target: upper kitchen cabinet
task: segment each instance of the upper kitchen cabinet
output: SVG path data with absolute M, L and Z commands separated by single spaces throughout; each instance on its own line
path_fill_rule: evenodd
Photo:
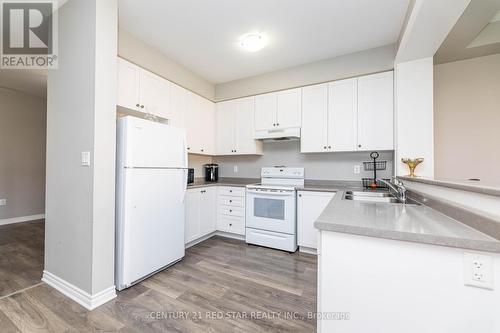
M 171 95 L 170 86 L 171 86 L 170 82 L 148 71 L 140 70 L 140 86 L 139 93 L 141 108 L 144 112 L 149 113 L 162 118 L 170 119 L 171 115 L 170 110 L 170 99 Z
M 393 71 L 360 77 L 358 80 L 358 150 L 390 150 L 394 149 L 394 135 L 393 86 Z
M 326 84 L 311 86 L 303 88 L 302 105 L 303 118 L 301 138 L 301 152 L 305 153 L 316 152 L 331 152 L 377 150 L 393 150 L 393 93 L 392 72 L 384 73 L 337 81 Z
M 254 97 L 248 97 L 228 101 L 220 102 L 216 104 L 216 155 L 249 155 L 262 154 L 262 143 L 254 139 L 254 109 L 255 101 Z
M 302 95 L 301 88 L 297 88 L 278 92 L 277 95 L 277 106 L 276 127 L 281 129 L 282 128 L 300 128 L 302 116 L 301 115 L 301 101 Z
M 187 114 L 185 126 L 186 130 L 188 146 L 188 152 L 191 153 L 205 155 L 215 155 L 215 104 L 212 102 L 200 96 L 190 92 L 188 92 L 187 101 Z
M 175 84 L 171 84 L 170 112 L 171 112 L 170 120 L 170 124 L 175 127 L 180 128 L 186 128 L 186 118 L 188 107 L 188 91 L 185 89 Z
M 353 151 L 357 150 L 357 78 L 342 80 L 330 83 L 311 86 L 302 88 L 302 110 L 303 114 L 301 140 L 301 153 L 318 152 Z
M 170 82 L 131 63 L 118 57 L 118 89 L 117 104 L 122 107 L 135 111 L 150 113 L 156 116 L 169 120 L 171 116 L 170 112 L 171 108 L 170 93 Z
M 354 78 L 329 83 L 328 129 L 328 150 L 333 151 L 353 151 L 357 150 L 358 132 L 358 79 Z
M 301 124 L 301 101 L 302 97 L 301 88 L 296 89 L 291 89 L 278 92 L 259 95 L 255 96 L 255 133 L 254 138 L 259 139 L 273 138 L 287 136 L 292 136 L 299 137 Z
M 303 111 L 301 134 L 301 152 L 305 153 L 310 152 L 322 152 L 328 150 L 328 84 L 321 84 L 305 87 L 302 90 L 302 113 Z
M 140 85 L 139 83 L 140 79 L 140 68 L 133 64 L 118 57 L 118 76 L 117 93 L 118 91 L 117 100 L 117 104 L 122 107 L 130 109 L 140 111 L 140 91 L 139 93 Z

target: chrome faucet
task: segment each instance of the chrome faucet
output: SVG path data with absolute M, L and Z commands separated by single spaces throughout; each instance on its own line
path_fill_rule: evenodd
M 377 181 L 382 183 L 388 186 L 390 190 L 394 192 L 396 197 L 401 203 L 405 204 L 407 200 L 407 198 L 406 194 L 407 190 L 404 185 L 400 180 L 395 177 L 392 177 L 391 181 L 387 181 L 383 179 L 377 178 Z

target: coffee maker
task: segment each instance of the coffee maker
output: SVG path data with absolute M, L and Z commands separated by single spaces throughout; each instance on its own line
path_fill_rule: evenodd
M 204 165 L 205 175 L 205 181 L 210 182 L 217 182 L 218 180 L 218 164 L 206 164 Z

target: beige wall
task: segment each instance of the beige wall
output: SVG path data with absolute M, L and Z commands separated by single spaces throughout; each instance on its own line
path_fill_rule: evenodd
M 206 80 L 190 70 L 182 66 L 169 58 L 159 50 L 148 45 L 123 29 L 119 29 L 118 42 L 118 54 L 119 56 L 132 62 L 189 90 L 213 101 L 215 97 L 215 89 L 214 84 Z
M 204 177 L 203 165 L 212 163 L 214 157 L 208 156 L 192 154 L 189 154 L 188 159 L 188 167 L 194 169 L 195 177 Z
M 435 176 L 456 179 L 479 178 L 486 182 L 500 183 L 500 54 L 437 65 L 434 69 L 434 110 L 435 132 Z
M 215 97 L 217 101 L 264 93 L 330 81 L 389 70 L 393 69 L 394 65 L 394 59 L 396 52 L 396 45 L 393 44 L 377 48 L 350 54 L 286 69 L 247 78 L 219 84 L 215 88 Z
M 0 90 L 0 199 L 7 199 L 7 206 L 0 206 L 0 219 L 28 216 L 45 213 L 45 153 L 46 131 L 46 100 L 30 95 L 1 88 Z

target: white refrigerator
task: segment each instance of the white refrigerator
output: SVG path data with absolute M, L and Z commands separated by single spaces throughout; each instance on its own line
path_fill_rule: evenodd
M 115 283 L 118 290 L 127 288 L 154 273 L 167 267 L 182 259 L 185 253 L 184 235 L 185 217 L 184 201 L 187 183 L 187 151 L 185 134 L 183 130 L 159 123 L 130 116 L 119 118 L 117 125 L 117 166 L 116 199 L 116 250 Z

